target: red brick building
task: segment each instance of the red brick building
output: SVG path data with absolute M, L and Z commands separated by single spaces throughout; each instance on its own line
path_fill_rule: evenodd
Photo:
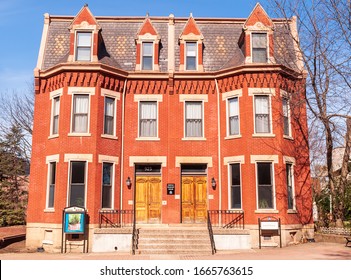
M 135 206 L 137 224 L 164 224 L 207 223 L 208 210 L 234 210 L 245 215 L 245 229 L 250 230 L 252 248 L 257 246 L 258 218 L 269 216 L 281 219 L 284 246 L 311 226 L 312 200 L 310 183 L 305 100 L 305 77 L 297 49 L 296 20 L 271 19 L 258 3 L 247 19 L 221 18 L 178 18 L 171 15 L 167 17 L 95 17 L 86 5 L 76 16 L 51 16 L 46 13 L 37 67 L 35 71 L 35 105 L 31 178 L 29 192 L 27 246 L 40 246 L 45 242 L 59 248 L 61 240 L 62 210 L 66 207 L 76 205 L 85 207 L 89 216 L 89 233 L 99 226 L 99 209 L 132 210 Z

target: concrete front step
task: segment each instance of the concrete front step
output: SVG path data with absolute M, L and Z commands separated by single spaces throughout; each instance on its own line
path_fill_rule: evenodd
M 157 228 L 153 227 L 147 228 L 143 227 L 138 229 L 138 248 L 136 254 L 208 254 L 212 254 L 211 245 L 207 227 L 188 227 L 163 227 Z
M 137 249 L 136 254 L 151 255 L 211 255 L 213 251 L 209 250 L 195 250 L 197 249 L 189 250 L 184 250 L 178 249 L 174 250 L 166 249 L 141 249 L 143 250 L 138 250 Z
M 139 250 L 148 249 L 158 249 L 177 250 L 184 250 L 188 251 L 197 250 L 211 250 L 211 246 L 208 244 L 197 244 L 189 246 L 190 245 L 183 245 L 175 244 L 177 245 L 163 244 L 138 244 L 138 248 Z
M 209 241 L 207 237 L 207 239 L 172 239 L 170 238 L 166 239 L 148 238 L 143 238 L 145 237 L 138 239 L 138 244 L 158 244 L 163 245 L 172 244 L 177 245 L 175 244 L 184 245 L 193 245 L 195 241 L 197 245 L 208 245 Z

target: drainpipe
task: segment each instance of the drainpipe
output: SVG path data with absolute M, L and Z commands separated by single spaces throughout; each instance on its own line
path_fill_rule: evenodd
M 222 209 L 222 183 L 221 164 L 221 141 L 220 116 L 220 94 L 217 79 L 215 79 L 216 90 L 217 94 L 217 117 L 218 137 L 218 176 L 219 196 L 219 211 L 223 210 Z M 221 224 L 221 215 L 219 215 L 219 221 Z
M 126 77 L 123 89 L 122 98 L 122 123 L 121 128 L 122 132 L 121 147 L 121 155 L 120 164 L 121 162 L 120 169 L 120 210 L 124 209 L 123 208 L 123 182 L 124 162 L 124 142 L 125 130 L 124 132 L 125 126 L 125 99 L 126 91 L 127 79 Z M 121 217 L 120 217 L 122 220 L 122 212 L 120 213 Z

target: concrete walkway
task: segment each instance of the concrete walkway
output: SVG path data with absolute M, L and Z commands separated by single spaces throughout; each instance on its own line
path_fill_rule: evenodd
M 0 252 L 0 259 L 3 260 L 351 260 L 351 247 L 347 247 L 343 244 L 335 243 L 317 242 L 315 243 L 309 243 L 294 245 L 282 248 L 270 248 L 243 250 L 227 251 L 218 252 L 214 255 L 137 255 L 133 256 L 128 253 L 85 253 L 69 253 L 65 254 L 40 252 L 28 253 L 18 252 L 16 253 Z

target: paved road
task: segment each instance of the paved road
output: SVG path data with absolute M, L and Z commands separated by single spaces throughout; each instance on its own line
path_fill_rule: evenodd
M 308 243 L 295 245 L 283 248 L 269 248 L 245 250 L 227 251 L 218 252 L 217 254 L 213 255 L 137 255 L 133 256 L 128 253 L 70 253 L 66 254 L 50 253 L 45 252 L 41 253 L 36 252 L 32 253 L 25 253 L 21 252 L 11 253 L 4 251 L 0 252 L 0 260 L 351 260 L 351 247 L 347 247 L 343 244 L 335 243 L 315 242 L 317 243 Z

